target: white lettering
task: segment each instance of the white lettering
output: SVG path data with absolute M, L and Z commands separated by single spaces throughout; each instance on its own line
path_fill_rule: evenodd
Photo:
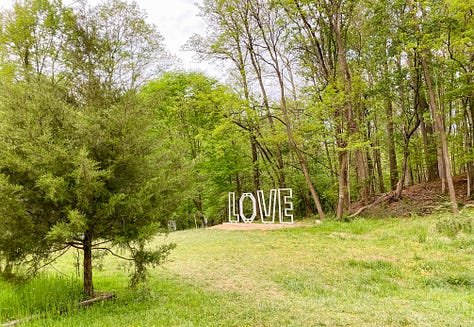
M 256 206 L 256 200 L 253 194 L 251 193 L 244 193 L 241 197 L 239 202 L 240 216 L 242 219 L 244 223 L 252 223 L 255 218 L 257 213 Z M 243 203 L 244 205 L 244 200 L 246 199 L 249 198 L 252 202 L 252 214 L 250 218 L 245 217 L 244 208 Z
M 283 198 L 283 206 L 279 208 L 281 209 L 279 210 L 283 210 L 283 212 L 280 211 L 280 223 L 285 224 L 291 224 L 294 222 L 293 219 L 293 215 L 292 213 L 293 209 L 293 205 L 292 201 L 290 201 L 292 198 L 292 189 L 290 188 L 286 188 L 284 189 L 279 189 L 279 199 Z M 284 192 L 288 192 L 288 195 L 280 196 Z M 290 221 L 285 221 L 285 218 L 290 218 Z M 281 202 L 278 203 L 281 205 Z
M 276 214 L 278 213 L 279 222 L 282 224 L 292 224 L 294 221 L 294 217 L 292 213 L 293 209 L 292 196 L 292 188 L 283 188 L 279 189 L 271 189 L 269 194 L 268 207 L 263 190 L 257 190 L 257 200 L 252 193 L 243 193 L 239 200 L 239 212 L 237 212 L 237 207 L 236 203 L 235 192 L 228 192 L 228 212 L 229 222 L 234 223 L 238 223 L 241 218 L 244 223 L 252 223 L 257 214 L 257 202 L 262 223 L 275 223 Z M 248 218 L 244 212 L 244 201 L 247 199 L 251 201 L 252 213 Z
M 275 189 L 271 189 L 270 192 L 268 207 L 268 211 L 267 208 L 265 198 L 263 190 L 259 190 L 257 191 L 257 195 L 259 206 L 260 216 L 263 224 L 264 223 L 274 223 L 275 219 L 276 212 L 277 194 L 277 190 Z M 271 221 L 270 221 L 265 220 L 271 216 L 272 217 Z
M 229 222 L 234 223 L 238 223 L 240 215 L 236 212 L 235 197 L 235 192 L 229 192 L 228 195 L 229 210 L 228 212 Z M 235 219 L 233 218 L 236 217 Z

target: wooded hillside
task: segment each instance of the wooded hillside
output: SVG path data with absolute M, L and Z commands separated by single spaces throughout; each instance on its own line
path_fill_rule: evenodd
M 472 198 L 474 181 L 474 128 L 473 43 L 474 29 L 472 1 L 391 1 L 230 0 L 205 0 L 201 10 L 209 25 L 209 35 L 196 36 L 187 44 L 205 59 L 224 61 L 229 69 L 229 77 L 243 104 L 232 112 L 232 121 L 246 134 L 247 160 L 253 171 L 237 173 L 233 176 L 235 190 L 252 190 L 273 186 L 290 186 L 295 189 L 301 202 L 298 209 L 307 213 L 316 212 L 323 218 L 323 211 L 334 211 L 339 219 L 353 210 L 353 202 L 358 201 L 358 206 L 372 203 L 376 194 L 392 191 L 390 198 L 399 198 L 405 185 L 441 180 L 454 212 L 459 211 L 452 176 L 463 174 L 467 180 L 465 192 L 467 198 Z

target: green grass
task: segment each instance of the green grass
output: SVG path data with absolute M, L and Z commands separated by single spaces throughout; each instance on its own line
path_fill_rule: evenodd
M 455 238 L 446 237 L 437 230 L 437 218 L 422 218 L 375 220 L 357 220 L 347 223 L 328 221 L 312 227 L 267 231 L 190 230 L 171 233 L 166 241 L 174 241 L 179 245 L 172 253 L 170 262 L 151 271 L 149 286 L 134 293 L 127 288 L 127 270 L 114 258 L 108 257 L 104 259 L 102 271 L 95 271 L 95 286 L 98 291 L 113 291 L 117 296 L 115 300 L 101 303 L 87 309 L 74 309 L 67 301 L 79 301 L 78 282 L 71 278 L 48 276 L 25 285 L 16 285 L 0 282 L 0 322 L 41 312 L 41 317 L 23 324 L 27 326 L 366 326 L 472 326 L 474 321 L 474 237 L 470 234 L 463 234 Z M 55 265 L 56 269 L 70 276 L 74 275 L 74 258 L 72 254 Z
M 71 309 L 77 299 L 81 298 L 82 286 L 78 280 L 74 278 L 68 278 L 61 276 L 43 275 L 39 277 L 25 282 L 17 281 L 13 283 L 0 282 L 0 313 L 1 321 L 12 320 L 18 317 L 29 316 L 36 314 L 53 314 L 63 312 Z

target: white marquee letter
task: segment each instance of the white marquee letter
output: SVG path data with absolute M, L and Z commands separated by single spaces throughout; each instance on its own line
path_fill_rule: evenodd
M 229 192 L 228 195 L 228 212 L 229 222 L 234 223 L 238 223 L 239 221 L 239 215 L 240 214 L 236 213 L 235 193 L 236 192 Z M 236 217 L 236 219 L 232 219 L 235 217 Z
M 267 208 L 264 193 L 262 190 L 258 190 L 257 193 L 260 214 L 262 222 L 263 223 L 274 223 L 275 221 L 276 208 L 277 196 L 277 190 L 275 189 L 271 189 L 270 191 L 268 207 Z M 271 221 L 265 220 L 271 216 L 272 217 Z
M 240 216 L 242 219 L 244 223 L 252 223 L 252 222 L 256 216 L 257 212 L 256 205 L 256 200 L 253 194 L 251 193 L 243 193 L 241 197 L 239 202 Z M 246 198 L 249 198 L 252 202 L 252 214 L 250 218 L 247 218 L 244 213 L 243 203 Z
M 293 219 L 293 213 L 292 215 L 293 208 L 293 204 L 291 200 L 292 198 L 292 189 L 290 188 L 282 188 L 284 189 L 279 189 L 279 203 L 280 223 L 283 224 L 291 224 L 294 222 Z M 283 196 L 283 201 L 281 200 L 282 196 L 281 192 L 289 192 L 289 194 Z M 290 218 L 290 221 L 285 221 L 285 218 Z

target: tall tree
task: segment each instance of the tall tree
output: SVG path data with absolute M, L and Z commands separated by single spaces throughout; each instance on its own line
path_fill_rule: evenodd
M 284 59 L 281 55 L 284 51 L 283 45 L 281 41 L 283 37 L 283 24 L 279 24 L 278 19 L 280 11 L 270 6 L 266 6 L 262 3 L 258 1 L 249 1 L 251 16 L 257 26 L 262 43 L 253 45 L 255 47 L 262 47 L 266 52 L 258 57 L 270 66 L 275 74 L 278 84 L 280 99 L 280 107 L 288 139 L 290 146 L 296 155 L 316 207 L 320 218 L 324 219 L 324 212 L 309 172 L 307 160 L 299 148 L 294 136 L 293 130 L 291 124 L 288 102 L 286 94 L 286 84 L 284 76 L 285 72 Z
M 144 250 L 145 242 L 157 232 L 160 220 L 160 182 L 157 170 L 159 164 L 156 140 L 152 132 L 152 116 L 140 102 L 135 90 L 139 81 L 143 80 L 146 66 L 156 66 L 163 52 L 158 33 L 144 21 L 144 15 L 135 5 L 115 0 L 90 8 L 84 6 L 74 10 L 64 9 L 59 1 L 27 0 L 17 4 L 6 20 L 6 34 L 1 37 L 10 54 L 7 58 L 17 71 L 17 80 L 2 84 L 0 112 L 1 161 L 2 187 L 15 196 L 7 201 L 13 216 L 25 221 L 25 228 L 31 227 L 32 233 L 22 230 L 28 238 L 17 257 L 8 256 L 7 260 L 25 261 L 34 269 L 38 269 L 72 246 L 83 252 L 84 292 L 87 297 L 94 295 L 92 255 L 93 250 L 112 251 L 114 245 L 122 246 L 130 250 L 130 260 L 136 264 L 135 282 L 143 278 L 147 264 L 160 262 L 173 246 L 167 245 L 155 251 Z M 52 25 L 43 8 L 57 8 L 50 13 L 58 13 Z M 65 40 L 49 51 L 42 51 L 51 40 Z M 14 33 L 15 29 L 26 32 L 19 36 Z M 42 31 L 39 38 L 35 31 Z M 42 46 L 30 47 L 37 43 Z
M 440 140 L 441 146 L 442 161 L 448 186 L 451 204 L 453 213 L 458 213 L 458 208 L 454 186 L 452 178 L 452 171 L 448 144 L 444 121 L 444 112 L 441 111 L 442 107 L 438 105 L 436 98 L 430 67 L 430 53 L 425 43 L 423 42 L 424 34 L 420 25 L 421 24 L 419 16 L 424 14 L 426 8 L 422 5 L 414 7 L 413 1 L 409 0 L 408 3 L 415 24 L 415 28 L 417 39 L 419 46 L 416 50 L 420 56 L 420 60 L 427 89 L 429 99 L 429 103 L 432 115 L 435 121 Z

